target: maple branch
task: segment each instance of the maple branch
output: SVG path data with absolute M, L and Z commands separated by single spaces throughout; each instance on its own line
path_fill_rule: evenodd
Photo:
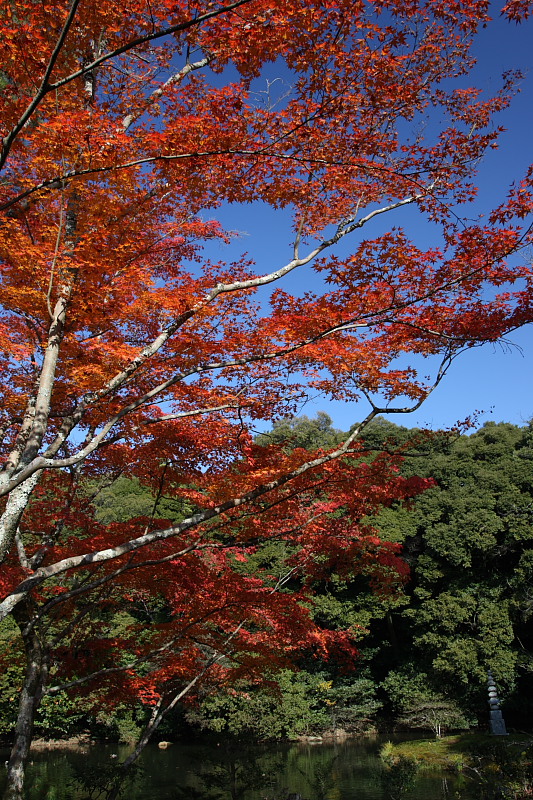
M 248 511 L 239 511 L 239 516 L 235 515 L 227 520 L 208 529 L 210 534 L 222 532 L 225 528 L 234 526 L 236 522 L 240 522 L 250 517 L 265 514 L 273 509 L 302 494 L 302 489 L 296 488 L 286 492 L 281 496 L 272 501 L 263 503 L 259 512 L 256 508 Z M 307 527 L 312 523 L 329 512 L 325 511 L 317 513 L 283 529 L 279 528 L 276 534 L 269 536 L 269 541 L 279 541 L 290 535 Z M 316 480 L 305 487 L 304 495 L 328 485 L 328 478 Z M 235 541 L 229 544 L 213 543 L 202 545 L 200 549 L 220 549 L 231 548 L 235 546 Z M 260 533 L 254 538 L 246 539 L 247 545 L 255 545 L 261 538 Z M 356 452 L 348 449 L 346 455 Z
M 15 542 L 19 559 L 19 563 L 24 570 L 29 570 L 31 567 L 25 550 L 24 545 L 21 534 L 18 528 L 15 534 Z
M 174 708 L 177 704 L 201 679 L 211 667 L 222 660 L 227 657 L 227 653 L 224 651 L 218 653 L 214 652 L 204 666 L 188 684 L 174 696 L 172 700 L 164 706 L 162 696 L 156 706 L 148 723 L 135 748 L 121 766 L 122 769 L 126 770 L 135 762 L 166 714 Z M 242 628 L 248 619 L 244 618 L 226 638 L 223 644 L 225 650 Z M 292 569 L 284 579 L 280 578 L 275 586 L 269 594 L 273 594 L 280 589 L 289 578 L 293 571 Z
M 160 98 L 166 89 L 182 80 L 191 72 L 196 71 L 210 64 L 215 58 L 214 54 L 210 54 L 196 62 L 188 62 L 178 71 L 169 77 L 163 84 L 153 91 L 145 101 L 140 109 L 127 115 L 123 120 L 122 125 L 123 131 L 127 132 L 130 126 L 159 98 Z
M 70 28 L 74 20 L 80 0 L 72 0 L 71 7 L 47 66 L 39 89 L 33 99 L 11 131 L 2 141 L 2 148 L 0 152 L 0 171 L 4 166 L 13 143 L 17 135 L 23 128 L 40 104 L 42 100 L 53 88 L 48 81 L 50 77 L 61 51 Z
M 93 71 L 103 63 L 138 46 L 199 25 L 208 20 L 247 4 L 254 0 L 238 0 L 225 6 L 207 12 L 185 22 L 133 39 L 112 51 L 103 54 L 73 73 L 53 83 L 48 82 L 75 16 L 80 0 L 72 0 L 72 5 L 44 74 L 40 87 L 33 99 L 11 131 L 3 140 L 0 155 L 0 171 L 4 166 L 14 141 L 16 137 L 31 117 L 47 94 Z
M 185 625 L 177 634 L 164 644 L 145 653 L 127 664 L 119 666 L 103 668 L 77 679 L 48 688 L 45 690 L 44 694 L 55 694 L 87 683 L 99 677 L 110 674 L 128 671 L 138 665 L 154 659 L 158 656 L 166 653 L 172 646 L 186 638 L 188 631 L 205 622 L 228 607 L 228 603 L 222 603 L 221 605 L 214 608 Z M 24 629 L 24 633 L 29 632 L 34 626 L 33 622 Z M 90 609 L 83 609 L 83 615 L 87 614 Z M 78 620 L 74 620 L 75 625 Z M 149 561 L 146 565 L 150 565 Z
M 429 396 L 437 387 L 444 377 L 454 359 L 457 357 L 458 353 L 454 352 L 446 355 L 441 362 L 437 375 L 432 385 L 424 390 L 424 392 L 414 406 L 410 406 L 391 408 L 389 406 L 381 407 L 377 406 L 369 393 L 364 388 L 358 387 L 369 403 L 374 411 L 377 415 L 384 414 L 404 414 L 411 413 L 419 409 Z
M 131 764 L 135 762 L 166 714 L 173 709 L 182 698 L 192 690 L 196 684 L 200 681 L 210 668 L 228 656 L 225 652 L 214 652 L 202 668 L 186 686 L 175 694 L 171 701 L 163 707 L 163 696 L 155 707 L 151 717 L 144 730 L 136 746 L 133 751 L 121 765 L 121 769 L 127 770 Z M 246 620 L 244 618 L 237 626 L 227 637 L 224 643 L 225 648 L 235 638 L 245 624 Z
M 111 164 L 98 167 L 88 167 L 84 169 L 74 169 L 43 181 L 9 199 L 0 204 L 0 211 L 5 210 L 34 194 L 44 189 L 56 189 L 65 182 L 78 178 L 118 171 L 161 162 L 169 162 L 182 160 L 214 157 L 223 155 L 263 157 L 288 161 L 314 166 L 340 166 L 380 173 L 384 173 L 389 176 L 400 177 L 420 189 L 419 175 L 431 172 L 417 167 L 413 169 L 412 175 L 408 172 L 399 172 L 388 166 L 375 163 L 333 160 L 280 153 L 273 153 L 268 151 L 267 146 L 256 150 L 229 148 L 207 151 L 194 151 L 177 154 L 162 154 L 140 158 L 120 164 Z
M 323 240 L 304 257 L 294 258 L 283 267 L 270 273 L 243 281 L 239 281 L 229 284 L 220 284 L 212 290 L 206 298 L 206 302 L 210 302 L 220 294 L 236 292 L 267 285 L 277 281 L 297 268 L 306 265 L 317 258 L 322 252 L 336 244 L 345 236 L 362 227 L 375 217 L 394 210 L 405 205 L 413 203 L 422 198 L 425 194 L 420 194 L 405 198 L 369 212 L 366 216 L 358 220 L 350 218 L 345 222 L 339 224 L 336 232 L 333 236 Z
M 188 555 L 193 552 L 212 550 L 222 551 L 234 548 L 235 542 L 226 542 L 208 541 L 203 543 L 199 536 L 195 541 L 186 547 L 165 556 L 139 561 L 131 560 L 126 564 L 98 578 L 91 580 L 89 575 L 82 579 L 80 583 L 48 601 L 35 612 L 23 631 L 24 636 L 29 634 L 34 627 L 57 606 L 61 605 L 69 600 L 91 592 L 113 582 L 119 577 L 131 571 L 151 567 L 160 566 Z M 277 532 L 270 540 L 280 540 L 289 535 L 301 530 L 329 512 L 316 513 L 302 521 Z M 286 493 L 281 497 L 265 504 L 261 509 L 261 515 L 299 495 L 302 491 L 297 488 Z M 211 537 L 215 531 L 219 532 L 224 528 L 248 517 L 257 514 L 257 510 L 242 513 L 237 517 L 208 530 Z M 22 551 L 21 563 L 27 570 L 36 567 L 26 559 L 22 538 L 17 534 L 17 546 Z M 326 484 L 326 479 L 320 479 L 305 487 L 306 494 L 313 490 L 315 491 Z M 186 626 L 185 630 L 206 618 L 202 618 Z M 348 449 L 346 455 L 357 451 Z M 87 677 L 78 682 L 86 682 Z M 156 500 L 152 514 L 155 512 Z M 294 567 L 290 574 L 298 568 Z
M 29 632 L 41 619 L 57 606 L 73 598 L 86 594 L 104 586 L 119 577 L 134 570 L 152 566 L 159 566 L 185 556 L 189 553 L 221 546 L 213 543 L 200 544 L 200 537 L 196 542 L 180 550 L 163 557 L 142 561 L 130 562 L 103 576 L 92 580 L 88 577 L 72 589 L 67 590 L 57 597 L 53 598 L 44 604 L 24 629 Z
M 0 621 L 34 588 L 51 577 L 79 567 L 102 563 L 136 551 L 154 542 L 177 536 L 228 511 L 238 508 L 254 501 L 281 487 L 311 470 L 335 460 L 348 452 L 351 444 L 357 439 L 363 429 L 380 413 L 373 409 L 362 421 L 356 425 L 351 433 L 340 446 L 331 452 L 308 461 L 278 478 L 211 508 L 199 512 L 187 518 L 177 525 L 167 529 L 149 532 L 114 547 L 66 558 L 52 565 L 41 567 L 31 576 L 22 581 L 14 591 L 0 603 Z
M 36 396 L 31 415 L 31 427 L 25 440 L 24 447 L 16 460 L 8 459 L 0 477 L 0 485 L 4 484 L 19 466 L 19 462 L 23 467 L 31 462 L 38 453 L 46 433 L 58 359 L 64 335 L 67 310 L 78 273 L 76 268 L 66 267 L 56 303 L 51 318 L 46 346 L 39 376 L 36 380 Z M 75 233 L 77 225 L 77 199 L 74 193 L 69 199 L 65 215 L 65 229 L 66 243 L 71 249 L 67 255 L 71 256 L 75 241 Z M 58 246 L 62 223 L 62 214 L 56 246 Z M 47 306 L 50 311 L 49 295 L 47 295 Z M 2 541 L 0 548 L 6 544 Z M 53 268 L 55 267 L 56 253 Z
M 98 578 L 91 580 L 89 575 L 82 579 L 80 583 L 48 601 L 36 612 L 23 630 L 24 635 L 29 634 L 34 627 L 57 606 L 61 605 L 69 600 L 91 592 L 113 582 L 118 578 L 131 571 L 150 567 L 160 566 L 186 556 L 193 552 L 212 550 L 222 551 L 235 548 L 235 544 L 212 541 L 202 543 L 201 536 L 196 541 L 186 547 L 165 556 L 139 561 L 130 561 L 126 564 Z M 295 532 L 318 518 L 324 514 L 315 514 L 314 516 L 297 525 L 278 532 L 271 540 L 276 540 Z M 301 490 L 296 489 L 262 508 L 261 513 L 271 510 L 280 504 L 298 495 Z M 306 492 L 324 485 L 326 481 L 320 480 L 306 487 Z M 232 523 L 228 522 L 210 529 L 210 535 L 215 531 L 219 531 L 227 525 Z M 18 536 L 17 545 L 25 556 L 22 540 Z M 188 624 L 184 630 L 204 620 L 204 617 Z M 257 512 L 250 512 L 239 515 L 237 521 Z M 27 559 L 22 565 L 29 570 L 33 567 Z M 353 452 L 348 449 L 347 453 Z
M 294 345 L 265 354 L 224 362 L 217 362 L 201 366 L 188 372 L 174 376 L 131 403 L 115 415 L 91 441 L 74 456 L 64 459 L 51 459 L 51 455 L 58 450 L 88 406 L 123 385 L 126 381 L 144 362 L 158 351 L 174 332 L 200 309 L 221 294 L 246 289 L 273 282 L 311 259 L 344 236 L 363 225 L 375 216 L 415 200 L 408 197 L 398 203 L 376 209 L 359 220 L 349 220 L 341 225 L 333 237 L 322 242 L 304 258 L 290 261 L 285 267 L 263 276 L 230 284 L 220 284 L 167 328 L 131 362 L 127 368 L 116 376 L 100 391 L 88 396 L 81 401 L 73 415 L 66 420 L 54 444 L 49 447 L 44 456 L 36 458 L 8 483 L 7 476 L 0 476 L 0 497 L 21 484 L 37 471 L 48 467 L 57 468 L 71 466 L 81 461 L 97 449 L 112 428 L 128 414 L 137 409 L 178 382 L 193 375 L 209 371 L 242 366 L 250 363 L 276 359 L 305 347 L 339 331 L 370 325 L 369 319 L 417 304 L 453 287 L 474 276 L 488 267 L 487 263 L 432 288 L 425 293 L 362 316 L 358 322 L 352 321 L 333 327 Z M 505 254 L 500 254 L 499 259 Z
M 385 321 L 392 325 L 394 325 L 407 327 L 416 330 L 434 337 L 458 344 L 463 344 L 464 338 L 460 338 L 456 336 L 449 335 L 441 331 L 436 330 L 404 320 L 389 319 Z M 471 336 L 467 338 L 472 338 Z
M 153 650 L 138 658 L 122 666 L 102 668 L 80 678 L 45 688 L 43 695 L 53 695 L 85 684 L 96 679 L 112 674 L 123 673 L 151 659 L 167 650 L 182 637 L 174 637 L 173 639 L 160 648 Z
M 127 415 L 144 405 L 177 383 L 193 375 L 199 375 L 206 372 L 244 366 L 248 364 L 273 360 L 292 353 L 336 333 L 360 327 L 367 327 L 372 324 L 368 321 L 351 321 L 334 326 L 314 336 L 286 348 L 279 349 L 270 353 L 222 362 L 214 362 L 174 376 L 131 403 L 110 419 L 97 435 L 90 439 L 82 450 L 69 458 L 59 459 L 52 459 L 50 455 L 54 449 L 59 449 L 59 445 L 51 446 L 42 457 L 37 457 L 9 482 L 0 487 L 0 496 L 8 493 L 22 484 L 37 471 L 47 468 L 62 468 L 72 466 L 82 461 L 102 444 L 110 430 Z M 450 288 L 480 271 L 483 266 L 440 286 L 436 286 L 426 294 L 397 303 L 369 314 L 368 318 L 400 310 L 430 298 L 440 291 Z M 411 409 L 413 411 L 420 407 L 420 403 Z M 407 409 L 403 409 L 400 413 L 407 413 Z M 380 413 L 386 413 L 383 408 Z
M 228 403 L 222 405 L 197 409 L 188 411 L 166 414 L 156 418 L 144 421 L 142 425 L 151 425 L 166 421 L 180 419 L 188 417 L 201 415 L 229 409 L 240 409 L 245 408 L 247 404 L 242 404 Z
M 58 229 L 52 262 L 50 269 L 50 275 L 48 289 L 46 297 L 47 308 L 50 319 L 53 321 L 54 315 L 51 304 L 55 268 L 57 263 L 61 238 L 63 228 L 64 218 L 63 198 L 61 195 L 60 215 Z
M 198 26 L 211 19 L 255 1 L 253 0 L 235 0 L 235 2 L 229 4 L 207 12 L 185 22 L 177 24 L 155 32 L 138 37 L 115 49 L 98 57 L 78 70 L 50 85 L 50 90 L 59 88 L 64 85 L 74 80 L 95 69 L 103 63 L 117 56 L 127 52 L 140 45 L 148 42 L 157 40 L 175 33 L 187 30 L 192 27 Z
M 129 405 L 111 419 L 91 442 L 73 458 L 50 462 L 50 456 L 54 455 L 84 414 L 86 409 L 107 395 L 117 390 L 150 358 L 157 353 L 175 332 L 200 310 L 215 300 L 220 295 L 264 286 L 279 280 L 297 268 L 306 265 L 345 236 L 362 227 L 375 217 L 416 201 L 424 195 L 415 195 L 373 210 L 359 220 L 350 218 L 339 225 L 335 234 L 330 239 L 325 239 L 305 256 L 301 258 L 294 258 L 283 267 L 270 273 L 243 281 L 239 281 L 229 284 L 219 284 L 191 308 L 176 319 L 121 372 L 116 375 L 104 388 L 87 396 L 80 402 L 71 416 L 65 420 L 54 442 L 47 450 L 44 456 L 43 466 L 68 466 L 78 462 L 95 450 L 118 421 L 179 381 L 191 375 L 204 371 L 223 368 L 227 366 L 241 366 L 247 363 L 277 358 L 318 340 L 314 337 L 291 348 L 279 350 L 274 353 L 215 365 L 209 365 L 184 375 L 173 377 Z M 27 470 L 23 470 L 14 483 L 7 486 L 6 477 L 0 483 L 0 496 L 18 484 L 39 467 L 37 462 Z M 329 331 L 322 335 L 329 335 Z
M 180 373 L 157 386 L 116 413 L 85 446 L 73 456 L 57 460 L 51 457 L 59 448 L 74 426 L 67 429 L 66 422 L 62 428 L 62 433 L 57 436 L 55 441 L 42 456 L 37 457 L 17 474 L 9 483 L 0 484 L 0 496 L 7 494 L 25 481 L 36 472 L 48 468 L 62 468 L 72 466 L 84 460 L 101 445 L 112 428 L 129 414 L 138 409 L 177 383 L 189 377 L 212 371 L 244 366 L 248 364 L 277 359 L 317 342 L 336 332 L 356 327 L 367 326 L 368 323 L 349 323 L 335 327 L 294 345 L 265 354 L 222 362 L 217 362 L 201 366 L 186 373 Z M 78 407 L 75 418 L 81 419 L 84 410 L 89 404 L 84 401 Z
M 298 261 L 299 257 L 299 249 L 304 226 L 305 224 L 305 215 L 302 215 L 297 230 L 293 247 L 293 259 Z

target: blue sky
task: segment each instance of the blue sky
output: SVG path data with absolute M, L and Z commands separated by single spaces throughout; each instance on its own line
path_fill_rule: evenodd
M 436 428 L 449 427 L 478 411 L 478 425 L 487 420 L 506 421 L 521 425 L 533 417 L 533 325 L 509 335 L 506 343 L 495 345 L 489 344 L 463 354 L 452 366 L 446 378 L 418 411 L 406 416 L 393 415 L 392 420 L 404 425 Z M 478 65 L 469 84 L 477 85 L 491 94 L 500 87 L 502 72 L 516 67 L 526 73 L 512 107 L 496 120 L 507 128 L 500 140 L 499 150 L 491 152 L 481 166 L 478 183 L 481 191 L 476 206 L 478 211 L 489 210 L 502 200 L 512 179 L 522 177 L 533 158 L 533 21 L 519 25 L 503 21 L 496 12 L 494 22 L 481 32 L 475 49 Z M 247 251 L 261 272 L 271 271 L 287 263 L 291 256 L 290 246 L 291 234 L 286 212 L 278 212 L 259 204 L 245 206 L 224 206 L 214 214 L 227 228 L 240 231 L 241 236 L 228 247 L 208 253 L 213 258 L 232 260 Z M 366 413 L 366 405 L 329 402 L 317 397 L 303 407 L 301 412 L 313 417 L 320 409 L 330 414 L 336 427 L 346 430 L 351 424 Z M 422 247 L 431 246 L 433 232 L 429 226 L 422 230 L 418 221 L 415 241 Z M 310 271 L 293 276 L 291 281 L 293 290 L 309 288 L 303 284 L 312 277 Z M 410 209 L 388 220 L 387 225 L 405 224 L 409 234 Z M 380 231 L 367 229 L 364 236 L 377 235 Z

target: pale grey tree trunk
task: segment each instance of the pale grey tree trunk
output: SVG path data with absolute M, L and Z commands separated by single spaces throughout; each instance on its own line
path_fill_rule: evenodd
M 33 734 L 35 716 L 42 696 L 43 687 L 47 673 L 47 663 L 37 631 L 33 628 L 28 634 L 24 635 L 24 642 L 26 654 L 26 666 L 24 684 L 21 692 L 14 739 L 7 770 L 7 782 L 3 800 L 24 800 L 24 786 L 25 770 Z

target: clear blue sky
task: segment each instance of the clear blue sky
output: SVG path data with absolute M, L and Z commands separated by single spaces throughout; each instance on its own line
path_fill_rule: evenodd
M 509 335 L 508 344 L 500 345 L 489 344 L 466 353 L 452 365 L 450 372 L 418 412 L 408 415 L 395 415 L 390 418 L 402 425 L 436 428 L 447 427 L 479 410 L 478 425 L 489 419 L 523 424 L 533 417 L 533 325 Z M 492 94 L 498 89 L 502 72 L 517 67 L 526 74 L 519 93 L 510 109 L 497 120 L 508 129 L 501 137 L 499 150 L 492 151 L 480 167 L 478 211 L 489 210 L 501 201 L 511 180 L 523 176 L 533 156 L 533 20 L 518 25 L 506 22 L 496 13 L 494 23 L 481 33 L 475 51 L 479 62 L 471 82 Z M 212 258 L 232 260 L 247 251 L 263 273 L 284 265 L 292 257 L 289 245 L 291 237 L 286 214 L 260 205 L 245 206 L 225 206 L 214 214 L 227 228 L 240 231 L 242 235 L 228 248 L 221 248 L 209 253 Z M 329 413 L 336 427 L 346 429 L 366 412 L 366 406 L 342 403 L 332 403 L 316 397 L 301 412 L 313 417 L 319 409 Z M 418 222 L 416 241 L 422 247 L 431 245 L 431 228 L 421 230 Z M 291 288 L 297 291 L 312 274 L 308 272 L 294 277 Z M 409 234 L 409 218 L 389 220 L 387 224 L 405 224 Z M 366 237 L 373 234 L 365 230 Z

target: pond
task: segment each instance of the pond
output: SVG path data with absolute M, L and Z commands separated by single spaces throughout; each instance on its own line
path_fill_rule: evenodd
M 140 760 L 140 768 L 123 795 L 128 800 L 285 800 L 289 794 L 299 795 L 306 800 L 389 800 L 392 791 L 384 778 L 378 750 L 384 740 L 374 738 L 333 744 L 297 744 L 262 747 L 239 747 L 221 744 L 216 747 L 176 744 L 163 751 L 155 745 L 147 747 Z M 127 755 L 127 748 L 107 745 L 95 745 L 85 750 L 51 750 L 32 753 L 32 763 L 28 769 L 27 800 L 73 800 L 77 798 L 98 797 L 98 786 L 121 759 Z M 417 776 L 415 785 L 403 795 L 406 800 L 438 800 L 454 796 L 454 778 L 448 774 L 436 771 Z

